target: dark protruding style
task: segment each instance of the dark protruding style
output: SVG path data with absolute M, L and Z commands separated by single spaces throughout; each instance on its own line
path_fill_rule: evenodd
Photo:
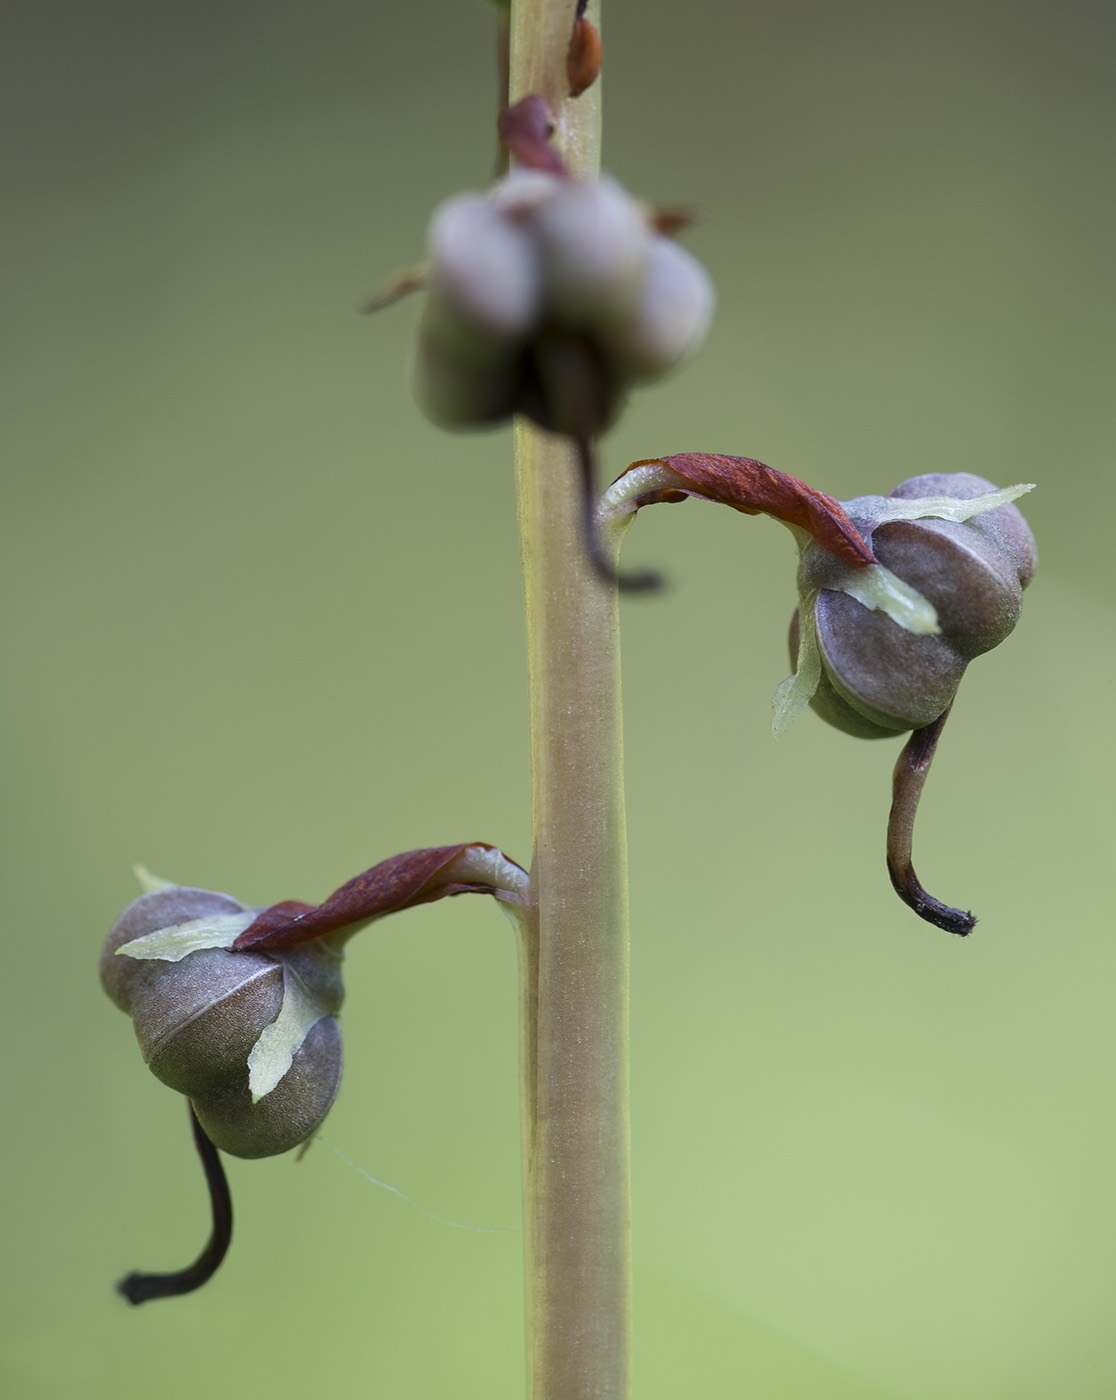
M 973 914 L 950 906 L 930 895 L 920 883 L 912 863 L 913 828 L 920 798 L 941 732 L 953 706 L 949 706 L 935 721 L 913 732 L 898 759 L 893 774 L 893 797 L 887 833 L 887 867 L 894 889 L 905 903 L 924 920 L 950 933 L 964 937 L 972 931 L 977 921 Z
M 195 1262 L 183 1270 L 164 1274 L 133 1271 L 117 1283 L 116 1289 L 129 1303 L 136 1305 L 156 1299 L 181 1295 L 195 1291 L 211 1279 L 225 1257 L 231 1242 L 233 1218 L 230 1192 L 218 1151 L 205 1133 L 191 1106 L 190 1113 L 195 1145 L 202 1163 L 210 1198 L 212 1217 L 212 1232 L 205 1247 Z

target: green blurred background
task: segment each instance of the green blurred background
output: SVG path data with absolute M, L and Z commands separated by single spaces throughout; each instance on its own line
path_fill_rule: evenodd
M 436 1214 L 499 1232 L 458 1230 L 421 1214 L 318 1144 L 304 1161 L 230 1162 L 238 1234 L 226 1267 L 201 1294 L 132 1312 L 110 1289 L 127 1268 L 178 1268 L 204 1239 L 205 1205 L 180 1103 L 150 1077 L 94 976 L 99 941 L 134 891 L 131 862 L 258 903 L 323 895 L 374 860 L 413 846 L 486 838 L 525 861 L 530 845 L 521 607 L 508 434 L 452 439 L 422 422 L 404 387 L 415 301 L 366 320 L 354 308 L 422 248 L 428 211 L 448 193 L 485 183 L 493 156 L 492 13 L 468 0 L 191 4 L 12 0 L 5 8 L 3 547 L 5 828 L 3 1378 L 22 1397 L 366 1396 L 509 1400 L 522 1394 L 515 961 L 511 930 L 486 901 L 455 900 L 378 925 L 349 951 L 346 1087 L 325 1128 L 332 1145 Z M 604 448 L 610 474 L 637 457 L 690 449 L 753 454 L 844 498 L 939 468 L 1041 484 L 1026 504 L 1043 558 L 1018 634 L 968 675 L 928 788 L 915 855 L 932 891 L 983 916 L 968 944 L 919 923 L 888 889 L 882 846 L 894 745 L 849 740 L 806 715 L 778 746 L 769 736 L 770 694 L 784 675 L 795 554 L 776 525 L 697 505 L 646 513 L 628 541 L 627 560 L 667 567 L 671 592 L 623 605 L 633 925 L 633 1120 L 637 1400 L 753 1396 L 765 1400 L 1089 1400 L 1116 1395 L 1116 944 L 1111 935 L 1113 624 L 1112 7 L 1093 1 L 616 4 L 607 11 L 606 165 L 646 198 L 699 211 L 687 240 L 719 284 L 719 319 L 699 360 L 635 402 Z

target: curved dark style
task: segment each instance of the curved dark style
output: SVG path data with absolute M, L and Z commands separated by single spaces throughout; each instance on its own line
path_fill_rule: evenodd
M 913 828 L 919 801 L 941 732 L 950 712 L 950 705 L 935 721 L 913 732 L 899 757 L 893 775 L 893 797 L 887 833 L 887 867 L 894 889 L 903 901 L 920 917 L 939 928 L 961 937 L 967 936 L 978 922 L 973 914 L 947 905 L 929 894 L 920 883 L 912 865 Z
M 155 1299 L 181 1295 L 197 1290 L 210 1279 L 223 1261 L 231 1242 L 233 1217 L 230 1191 L 218 1151 L 201 1127 L 191 1104 L 190 1113 L 195 1145 L 202 1163 L 210 1196 L 213 1225 L 210 1239 L 196 1261 L 181 1271 L 163 1274 L 134 1271 L 118 1282 L 115 1289 L 130 1303 L 136 1305 Z
M 617 386 L 599 349 L 586 336 L 558 331 L 537 337 L 524 356 L 522 402 L 517 407 L 545 430 L 565 434 L 574 449 L 581 483 L 583 530 L 587 560 L 602 582 L 626 593 L 655 591 L 663 586 L 663 579 L 656 571 L 620 572 L 602 547 L 597 519 L 598 499 L 595 439 L 609 424 L 618 406 Z

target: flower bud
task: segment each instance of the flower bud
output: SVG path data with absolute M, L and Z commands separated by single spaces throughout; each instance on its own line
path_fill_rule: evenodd
M 225 894 L 164 884 L 137 867 L 137 874 L 150 890 L 124 912 L 107 939 L 100 960 L 101 982 L 113 1002 L 131 1014 L 144 1058 L 159 1078 L 188 1097 L 194 1142 L 205 1173 L 213 1222 L 208 1242 L 193 1264 L 172 1273 L 131 1271 L 116 1288 L 132 1304 L 189 1293 L 204 1285 L 221 1265 L 232 1237 L 232 1203 L 218 1148 L 243 1157 L 271 1156 L 307 1141 L 320 1124 L 336 1096 L 341 1070 L 341 1039 L 336 1015 L 343 997 L 339 968 L 343 943 L 354 931 L 388 914 L 463 893 L 494 895 L 517 921 L 526 903 L 528 873 L 486 842 L 409 850 L 384 860 L 340 886 L 320 906 L 287 899 L 261 909 L 249 909 Z
M 548 430 L 578 436 L 597 435 L 614 421 L 632 384 L 662 376 L 701 341 L 710 320 L 714 296 L 709 279 L 693 258 L 653 226 L 646 210 L 610 177 L 574 180 L 550 170 L 516 169 L 487 193 L 457 196 L 436 210 L 429 233 L 429 292 L 421 320 L 413 376 L 414 393 L 424 413 L 446 427 L 487 427 L 521 412 Z
M 653 380 L 667 373 L 701 343 L 708 330 L 714 308 L 714 294 L 712 284 L 704 268 L 681 246 L 666 237 L 656 237 L 651 241 L 641 297 L 627 320 L 613 335 L 611 343 L 632 377 L 641 380 Z
M 804 548 L 798 584 L 804 607 L 809 607 L 821 661 L 821 677 L 810 704 L 827 723 L 858 737 L 883 737 L 929 725 L 948 709 L 969 660 L 1000 643 L 1012 630 L 1019 616 L 1022 590 L 1033 576 L 1036 560 L 1033 538 L 1020 511 L 1008 503 L 961 520 L 934 517 L 930 508 L 933 498 L 972 499 L 997 488 L 969 473 L 923 475 L 903 482 L 886 497 L 864 497 L 844 503 L 847 514 L 870 544 L 878 563 L 922 595 L 936 609 L 939 632 L 920 635 L 901 627 L 882 611 L 871 610 L 842 588 L 848 567 L 814 543 Z M 791 657 L 799 656 L 800 608 L 792 624 Z M 916 518 L 918 501 L 928 506 L 924 518 Z
M 752 515 L 766 513 L 790 526 L 799 545 L 799 608 L 792 619 L 790 645 L 794 674 L 779 686 L 773 698 L 773 731 L 779 736 L 808 703 L 828 722 L 854 736 L 872 738 L 913 730 L 894 769 L 887 839 L 887 867 L 895 891 L 922 919 L 964 937 L 975 927 L 975 916 L 931 896 L 918 879 L 912 861 L 913 829 L 921 792 L 967 661 L 1003 641 L 1018 619 L 1022 591 L 1034 573 L 1036 556 L 1030 529 L 1012 502 L 1033 487 L 1025 482 L 999 490 L 972 474 L 933 474 L 905 480 L 888 497 L 866 496 L 844 504 L 755 459 L 704 453 L 684 453 L 635 461 L 604 495 L 604 519 L 618 532 L 642 506 L 697 496 Z
M 101 983 L 114 1003 L 131 1014 L 143 1057 L 157 1078 L 188 1097 L 211 1143 L 236 1156 L 252 1158 L 278 1154 L 305 1141 L 320 1126 L 336 1095 L 341 1075 L 341 1035 L 335 1014 L 343 1000 L 339 956 L 321 938 L 280 953 L 232 952 L 228 947 L 202 946 L 186 953 L 163 946 L 170 940 L 186 938 L 194 924 L 229 925 L 228 942 L 251 923 L 257 914 L 225 894 L 185 887 L 171 887 L 144 894 L 124 911 L 105 943 L 100 962 Z M 163 938 L 156 952 L 146 951 L 136 941 L 155 934 Z
M 465 337 L 469 330 L 501 340 L 521 339 L 529 333 L 539 312 L 542 296 L 540 261 L 535 243 L 522 226 L 487 198 L 478 194 L 467 194 L 450 199 L 436 211 L 429 231 L 432 299 L 436 314 L 430 318 L 433 324 L 455 317 L 459 336 Z
M 603 175 L 595 180 L 564 181 L 550 200 L 539 207 L 534 223 L 545 281 L 547 310 L 556 325 L 577 329 L 599 330 L 632 315 L 644 285 L 652 236 L 642 209 L 614 179 Z
M 485 428 L 504 422 L 516 411 L 520 372 L 517 354 L 499 342 L 476 338 L 463 344 L 452 334 L 445 334 L 450 324 L 439 309 L 431 309 L 429 317 L 424 316 L 411 370 L 411 389 L 421 410 L 430 421 L 448 429 Z

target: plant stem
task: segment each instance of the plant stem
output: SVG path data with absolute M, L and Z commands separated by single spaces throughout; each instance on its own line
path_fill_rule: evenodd
M 588 563 L 575 455 L 571 442 L 520 419 L 516 426 L 517 479 L 525 582 L 530 697 L 534 826 L 531 902 L 538 938 L 528 936 L 523 964 L 524 1086 L 529 1361 L 532 1400 L 622 1400 L 629 1394 L 630 1296 L 628 1093 L 628 932 L 616 589 L 603 585 Z M 574 175 L 594 175 L 599 163 L 599 83 L 573 102 L 566 95 L 565 61 L 576 8 L 575 0 L 512 0 L 510 101 L 534 92 L 545 99 L 556 121 L 556 141 Z

